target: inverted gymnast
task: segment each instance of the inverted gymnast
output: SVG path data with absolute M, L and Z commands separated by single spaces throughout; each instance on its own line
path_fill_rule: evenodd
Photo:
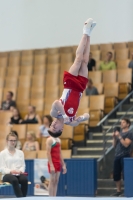
M 77 126 L 80 122 L 85 121 L 89 119 L 89 115 L 88 113 L 84 113 L 83 115 L 77 117 L 76 115 L 78 108 L 81 96 L 86 87 L 86 85 L 88 82 L 88 71 L 87 66 L 89 58 L 90 46 L 90 37 L 92 30 L 96 25 L 96 21 L 95 23 L 92 18 L 89 18 L 85 23 L 83 29 L 83 35 L 79 44 L 76 52 L 76 56 L 75 60 L 73 64 L 70 68 L 68 72 L 66 71 L 65 70 L 63 79 L 64 89 L 62 95 L 60 99 L 53 102 L 52 107 L 50 112 L 51 116 L 55 118 L 50 127 L 48 133 L 53 137 L 59 137 L 62 133 L 64 125 L 64 124 L 72 126 Z

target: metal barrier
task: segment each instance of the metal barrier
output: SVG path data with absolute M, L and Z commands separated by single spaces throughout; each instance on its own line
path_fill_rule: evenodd
M 112 139 L 112 135 L 110 138 L 109 136 L 107 140 L 106 137 L 105 137 L 107 133 L 109 133 L 114 127 L 118 125 L 118 124 L 121 120 L 122 118 L 126 116 L 129 111 L 133 111 L 133 106 L 130 107 L 123 116 L 118 119 L 118 121 L 113 124 L 108 130 L 104 131 L 103 126 L 112 114 L 113 115 L 117 110 L 121 110 L 121 106 L 128 100 L 129 100 L 132 95 L 133 95 L 133 91 L 131 91 L 126 97 L 126 98 L 121 101 L 115 108 L 100 121 L 97 125 L 98 126 L 100 126 L 102 128 L 103 132 L 103 154 L 99 160 L 100 161 L 101 159 L 105 159 L 105 156 L 108 150 L 111 149 L 112 144 L 109 148 L 107 145 L 108 140 Z M 132 117 L 131 115 L 130 119 Z

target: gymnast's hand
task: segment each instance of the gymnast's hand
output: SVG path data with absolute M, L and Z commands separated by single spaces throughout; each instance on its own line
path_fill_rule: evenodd
M 64 115 L 60 114 L 62 113 L 60 111 L 56 112 L 59 114 L 57 115 L 62 115 L 63 119 L 64 117 L 64 124 L 69 124 L 71 122 L 69 118 L 66 114 Z
M 65 174 L 67 173 L 67 169 L 65 165 L 62 167 L 63 171 L 62 173 Z
M 56 112 L 59 114 L 57 115 L 62 115 L 60 111 Z
M 88 113 L 84 113 L 84 114 L 77 117 L 76 116 L 74 120 L 78 122 L 85 121 L 89 119 L 90 115 Z
M 53 165 L 50 165 L 50 170 L 51 174 L 55 173 L 55 169 Z
M 64 120 L 64 124 L 69 124 L 71 122 L 69 118 L 70 117 L 65 117 Z
M 84 120 L 83 116 L 79 116 L 74 119 L 74 120 L 78 122 L 80 122 Z

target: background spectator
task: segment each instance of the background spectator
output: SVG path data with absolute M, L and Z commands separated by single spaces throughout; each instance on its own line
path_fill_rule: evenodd
M 34 124 L 38 123 L 41 124 L 42 123 L 41 120 L 40 116 L 36 113 L 36 108 L 33 106 L 29 106 L 28 109 L 28 113 L 25 117 L 23 122 L 22 123 L 30 124 Z
M 13 112 L 13 110 L 17 107 L 11 106 L 10 106 L 10 111 Z
M 12 130 L 11 132 L 12 132 L 16 135 L 17 139 L 17 142 L 15 148 L 21 150 L 22 149 L 22 145 L 20 141 L 19 142 L 19 137 L 17 131 Z
M 129 63 L 128 67 L 132 69 L 132 90 L 133 88 L 133 53 L 132 51 L 131 57 L 131 61 Z
M 12 109 L 13 116 L 11 117 L 8 123 L 11 124 L 20 124 L 22 121 L 21 117 L 17 108 L 13 108 L 15 109 Z
M 39 138 L 40 136 L 44 137 L 48 137 L 49 135 L 48 130 L 53 120 L 51 116 L 49 115 L 45 115 L 42 120 L 43 122 L 43 123 L 39 128 Z
M 103 60 L 100 64 L 100 66 L 99 70 L 107 70 L 116 69 L 116 65 L 114 61 L 112 61 L 112 56 L 113 56 L 112 52 L 108 52 L 106 58 L 104 62 Z
M 113 176 L 114 180 L 116 183 L 117 192 L 112 195 L 113 196 L 120 196 L 122 195 L 121 190 L 121 173 L 123 173 L 124 160 L 123 159 L 127 157 L 130 157 L 131 148 L 131 144 L 133 140 L 133 134 L 129 129 L 129 128 L 131 124 L 130 120 L 127 118 L 123 118 L 121 121 L 121 132 L 117 126 L 115 129 L 113 135 L 113 145 L 115 149 L 115 156 L 114 161 Z
M 11 106 L 16 107 L 16 105 L 15 101 L 12 100 L 13 96 L 13 92 L 9 91 L 8 91 L 6 96 L 6 100 L 2 102 L 1 109 L 4 110 L 10 110 L 10 107 L 13 107 Z
M 133 51 L 131 54 L 131 61 L 129 63 L 128 67 L 133 69 Z
M 95 71 L 96 69 L 96 62 L 92 57 L 92 53 L 90 51 L 89 58 L 88 67 L 87 65 L 88 69 L 88 71 Z
M 7 148 L 2 151 L 1 151 L 0 155 L 1 167 L 1 171 L 3 175 L 3 181 L 11 183 L 13 187 L 15 195 L 18 197 L 26 197 L 27 193 L 28 185 L 28 181 L 26 176 L 24 175 L 25 167 L 24 155 L 22 151 L 15 148 L 17 141 L 17 136 L 12 132 L 8 134 L 6 139 L 7 143 Z M 21 187 L 19 187 L 19 184 L 21 184 Z
M 86 94 L 87 96 L 92 95 L 98 95 L 98 93 L 97 88 L 93 86 L 93 83 L 91 79 L 89 77 L 88 82 L 86 90 Z
M 25 151 L 36 151 L 40 150 L 38 141 L 36 141 L 36 137 L 34 132 L 33 131 L 29 131 L 27 134 L 27 141 L 24 143 L 23 148 L 22 150 Z

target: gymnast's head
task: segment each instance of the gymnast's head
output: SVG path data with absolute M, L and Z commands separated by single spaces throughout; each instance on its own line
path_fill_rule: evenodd
M 59 137 L 62 133 L 64 125 L 63 120 L 57 119 L 55 119 L 52 123 L 48 131 L 49 135 L 55 138 Z

